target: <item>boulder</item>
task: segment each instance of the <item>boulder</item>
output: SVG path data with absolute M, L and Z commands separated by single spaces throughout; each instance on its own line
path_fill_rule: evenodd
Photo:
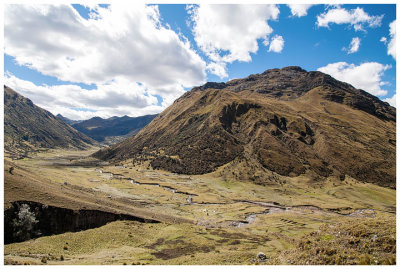
M 257 255 L 257 259 L 261 261 L 263 261 L 267 260 L 267 256 L 262 252 L 259 252 Z

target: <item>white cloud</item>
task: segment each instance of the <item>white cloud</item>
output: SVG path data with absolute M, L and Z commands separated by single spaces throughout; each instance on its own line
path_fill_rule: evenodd
M 5 78 L 5 84 L 24 96 L 30 99 L 37 105 L 51 112 L 55 115 L 59 113 L 66 117 L 73 119 L 87 119 L 96 116 L 107 118 L 113 116 L 121 116 L 125 115 L 132 116 L 139 116 L 149 114 L 153 114 L 161 112 L 166 107 L 157 105 L 157 98 L 149 93 L 149 91 L 142 85 L 121 78 L 106 84 L 98 85 L 96 90 L 87 90 L 75 85 L 56 85 L 52 86 L 42 85 L 36 85 L 30 81 L 22 80 L 7 72 Z M 182 88 L 181 94 L 184 92 Z
M 274 52 L 279 53 L 283 50 L 284 44 L 284 40 L 282 36 L 276 35 L 272 38 L 272 40 L 269 47 L 268 52 Z
M 307 15 L 308 9 L 314 4 L 288 4 L 289 7 L 291 11 L 293 17 L 294 16 L 301 17 Z
M 361 8 L 358 7 L 355 9 L 348 10 L 344 8 L 340 7 L 336 7 L 332 9 L 329 9 L 328 11 L 317 16 L 317 25 L 320 27 L 329 27 L 329 24 L 349 24 L 354 27 L 355 31 L 363 31 L 365 26 L 370 27 L 377 27 L 381 25 L 382 19 L 384 15 L 376 16 L 372 16 L 367 13 Z
M 90 6 L 92 12 L 89 20 L 83 19 L 71 5 L 5 5 L 5 41 L 5 53 L 14 57 L 17 63 L 39 71 L 43 74 L 53 76 L 63 81 L 76 82 L 89 84 L 94 83 L 100 88 L 120 81 L 139 82 L 152 95 L 158 94 L 163 98 L 164 104 L 173 102 L 172 98 L 181 95 L 183 87 L 191 87 L 204 83 L 206 78 L 205 68 L 206 64 L 192 48 L 187 40 L 170 29 L 161 25 L 158 7 L 139 4 L 128 5 L 112 4 L 108 7 Z M 144 94 L 139 88 L 130 86 L 125 89 L 135 95 Z M 142 96 L 137 97 L 147 99 Z
M 388 44 L 388 55 L 391 55 L 395 60 L 396 58 L 396 20 L 395 20 L 389 25 L 390 27 L 390 40 Z
M 384 85 L 389 83 L 381 80 L 385 70 L 386 70 L 392 67 L 389 65 L 383 65 L 379 63 L 375 62 L 369 62 L 363 63 L 359 65 L 349 64 L 345 62 L 336 62 L 338 63 L 327 64 L 329 65 L 319 68 L 318 67 L 318 71 L 328 74 L 338 80 L 346 82 L 352 85 L 357 88 L 364 90 L 374 95 L 379 96 L 385 96 L 388 92 L 380 87 Z
M 208 69 L 211 73 L 216 75 L 222 78 L 228 77 L 227 69 L 226 67 L 226 63 L 222 61 L 218 62 L 212 62 L 207 65 L 207 71 Z
M 346 50 L 348 54 L 351 54 L 356 52 L 360 49 L 359 48 L 361 42 L 360 38 L 356 37 L 352 38 L 352 39 L 348 48 L 344 48 L 345 52 Z
M 279 10 L 277 6 L 273 5 L 207 5 L 193 6 L 191 5 L 187 8 L 192 20 L 194 38 L 198 46 L 206 55 L 212 63 L 207 69 L 223 78 L 227 76 L 226 63 L 231 63 L 235 61 L 240 61 L 247 62 L 251 61 L 251 57 L 250 53 L 256 53 L 258 50 L 258 39 L 266 40 L 273 30 L 268 24 L 268 20 L 274 20 L 278 18 Z
M 396 20 L 395 20 L 389 24 L 389 43 L 387 37 L 382 37 L 379 42 L 383 42 L 386 46 L 387 44 L 387 54 L 390 55 L 396 60 Z
M 395 93 L 392 97 L 383 99 L 383 101 L 388 102 L 391 106 L 396 107 L 396 95 Z

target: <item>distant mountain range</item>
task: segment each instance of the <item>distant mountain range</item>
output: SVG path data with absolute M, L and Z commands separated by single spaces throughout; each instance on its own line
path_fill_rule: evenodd
M 291 177 L 306 174 L 313 180 L 333 176 L 343 179 L 347 175 L 364 182 L 376 183 L 382 186 L 396 187 L 396 109 L 375 97 L 346 83 L 338 81 L 326 74 L 315 71 L 308 72 L 298 67 L 286 67 L 281 69 L 273 69 L 242 79 L 237 79 L 224 83 L 207 83 L 186 93 L 160 114 L 136 135 L 110 147 L 101 150 L 94 154 L 95 157 L 117 163 L 132 158 L 135 162 L 148 160 L 153 168 L 186 174 L 201 174 L 219 171 L 228 178 L 247 179 L 266 185 L 274 174 Z
M 136 134 L 145 126 L 154 119 L 158 115 L 148 115 L 137 117 L 128 117 L 130 116 L 116 117 L 116 116 L 106 119 L 99 117 L 94 117 L 90 119 L 81 121 L 77 121 L 71 120 L 59 114 L 56 116 L 72 126 L 79 131 L 85 134 L 95 140 L 99 142 L 110 144 L 120 141 L 128 137 Z
M 62 114 L 58 114 L 55 116 L 59 118 L 68 124 L 70 125 L 74 125 L 74 124 L 82 122 L 84 120 L 72 120 L 61 115 Z
M 83 149 L 96 143 L 95 141 L 70 126 L 49 112 L 37 106 L 29 99 L 24 97 L 5 85 L 4 87 L 4 139 L 6 152 L 19 155 L 23 155 L 32 150 L 36 150 L 40 148 L 72 148 Z

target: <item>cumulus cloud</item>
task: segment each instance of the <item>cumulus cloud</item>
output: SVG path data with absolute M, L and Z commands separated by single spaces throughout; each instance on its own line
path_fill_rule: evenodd
M 351 54 L 356 52 L 360 49 L 359 48 L 361 41 L 361 39 L 357 37 L 354 37 L 351 41 L 349 47 L 347 48 L 343 48 L 343 50 L 347 51 L 348 54 Z
M 357 31 L 361 30 L 361 31 L 365 30 L 364 27 L 377 27 L 381 26 L 381 23 L 384 15 L 377 16 L 373 16 L 366 13 L 363 9 L 358 7 L 354 9 L 348 10 L 337 5 L 336 7 L 325 12 L 317 16 L 317 22 L 316 24 L 320 27 L 329 27 L 330 24 L 350 24 Z
M 269 47 L 268 52 L 274 52 L 279 53 L 283 50 L 284 44 L 284 40 L 282 36 L 276 35 L 272 38 L 272 40 Z
M 391 106 L 396 107 L 396 95 L 395 93 L 392 97 L 383 99 L 383 101 L 388 102 Z
M 382 77 L 385 71 L 392 67 L 389 65 L 383 65 L 379 63 L 375 62 L 369 62 L 363 63 L 358 66 L 354 64 L 349 64 L 345 62 L 338 62 L 336 63 L 328 64 L 328 65 L 317 69 L 322 72 L 330 75 L 336 79 L 346 82 L 352 85 L 357 88 L 364 90 L 374 95 L 379 96 L 385 96 L 388 92 L 380 87 L 388 83 L 382 80 Z
M 221 61 L 217 63 L 216 62 L 212 62 L 208 64 L 206 69 L 210 71 L 211 73 L 216 75 L 222 78 L 228 77 L 227 69 L 226 67 L 226 63 L 222 61 Z
M 227 77 L 226 63 L 231 63 L 235 61 L 240 61 L 247 62 L 251 61 L 251 53 L 256 53 L 258 50 L 258 39 L 266 40 L 273 31 L 268 24 L 268 20 L 274 20 L 278 18 L 279 10 L 277 6 L 273 5 L 200 5 L 198 6 L 188 6 L 188 11 L 191 16 L 193 35 L 198 47 L 204 52 L 211 62 L 207 68 L 211 72 L 221 77 Z
M 390 32 L 389 30 L 390 36 L 390 40 L 388 44 L 388 55 L 391 55 L 395 60 L 396 58 L 396 20 L 394 20 L 394 21 L 390 23 Z
M 87 119 L 96 116 L 107 118 L 113 116 L 121 116 L 125 115 L 132 116 L 139 116 L 149 114 L 153 114 L 161 112 L 164 107 L 156 105 L 158 102 L 156 97 L 150 94 L 147 88 L 137 83 L 121 78 L 112 81 L 106 84 L 98 85 L 96 89 L 92 90 L 87 90 L 75 85 L 55 85 L 51 86 L 45 85 L 37 85 L 29 81 L 23 80 L 16 77 L 10 73 L 6 73 L 5 78 L 5 84 L 24 96 L 30 99 L 37 105 L 51 112 L 55 115 L 59 113 L 66 117 L 73 119 Z M 184 92 L 182 88 L 181 94 Z
M 117 83 L 116 88 L 122 80 L 124 86 L 128 80 L 143 85 L 151 96 L 157 94 L 162 97 L 164 102 L 172 102 L 174 97 L 181 95 L 183 87 L 190 87 L 204 83 L 206 78 L 205 68 L 206 64 L 201 58 L 191 47 L 189 41 L 169 28 L 162 25 L 158 7 L 135 4 L 129 6 L 125 4 L 112 4 L 107 7 L 90 6 L 91 12 L 88 20 L 82 18 L 76 10 L 70 5 L 6 5 L 4 22 L 5 32 L 5 53 L 14 57 L 17 64 L 25 66 L 64 81 L 97 85 L 98 89 Z M 138 95 L 143 93 L 142 88 L 131 85 L 123 89 L 140 98 L 147 99 Z
M 388 51 L 387 49 L 387 54 L 390 55 L 396 60 L 396 20 L 395 20 L 389 24 L 389 39 L 390 37 L 389 43 L 387 37 L 381 37 L 380 42 L 383 42 L 386 46 L 387 44 Z
M 289 7 L 291 11 L 293 17 L 294 16 L 301 17 L 307 15 L 308 9 L 314 4 L 288 4 Z

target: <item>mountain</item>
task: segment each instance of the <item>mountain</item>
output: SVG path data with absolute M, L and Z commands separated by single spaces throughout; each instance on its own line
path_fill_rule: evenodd
M 84 120 L 73 120 L 65 117 L 60 114 L 58 114 L 55 116 L 61 119 L 61 120 L 70 125 L 73 125 L 81 122 Z
M 64 122 L 49 112 L 33 104 L 31 100 L 22 96 L 7 86 L 4 86 L 4 128 L 5 150 L 11 153 L 19 153 L 41 148 L 74 148 L 83 149 L 95 143 L 92 139 L 74 129 Z
M 336 176 L 342 179 L 348 175 L 361 181 L 374 183 L 395 188 L 396 132 L 396 110 L 387 103 L 364 91 L 337 80 L 326 74 L 315 71 L 308 72 L 298 67 L 286 67 L 281 69 L 273 69 L 242 79 L 237 79 L 224 83 L 209 83 L 185 93 L 136 135 L 113 146 L 96 152 L 93 156 L 105 160 L 116 162 L 133 159 L 133 162 L 149 161 L 153 168 L 188 174 L 201 174 L 218 171 L 228 177 L 252 180 L 261 184 L 267 184 L 275 174 L 292 177 L 305 174 L 313 180 L 317 181 L 328 176 Z
M 146 115 L 139 117 L 128 117 L 130 116 L 116 117 L 116 116 L 106 119 L 98 117 L 94 117 L 88 120 L 82 121 L 77 123 L 73 123 L 72 126 L 79 131 L 99 142 L 106 142 L 110 140 L 113 141 L 116 139 L 122 140 L 128 137 L 136 134 L 145 126 L 154 119 L 158 115 Z

